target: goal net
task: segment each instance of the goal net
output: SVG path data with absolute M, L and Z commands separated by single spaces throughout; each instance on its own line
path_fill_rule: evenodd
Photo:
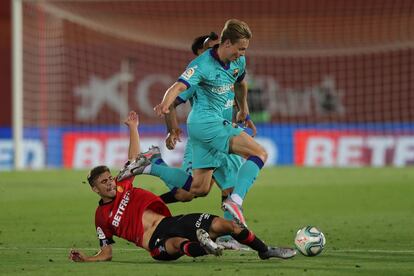
M 160 102 L 166 89 L 177 79 L 193 56 L 190 49 L 193 38 L 213 32 L 219 33 L 227 19 L 238 18 L 248 23 L 254 35 L 246 54 L 250 112 L 259 132 L 257 139 L 269 152 L 269 165 L 326 166 L 352 167 L 367 166 L 406 166 L 414 164 L 414 3 L 408 0 L 288 1 L 279 0 L 201 1 L 176 0 L 152 1 L 22 1 L 23 97 L 22 114 L 24 165 L 31 168 L 57 167 L 74 168 L 85 168 L 104 163 L 118 168 L 124 161 L 128 146 L 126 127 L 121 123 L 131 109 L 139 114 L 143 150 L 151 144 L 161 145 L 164 159 L 173 166 L 182 162 L 183 142 L 174 153 L 163 148 L 166 131 L 162 120 L 156 116 L 152 108 Z M 184 129 L 188 107 L 178 113 Z

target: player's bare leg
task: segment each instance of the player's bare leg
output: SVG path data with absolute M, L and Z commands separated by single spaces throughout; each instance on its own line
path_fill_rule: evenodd
M 247 228 L 246 222 L 241 208 L 246 192 L 253 183 L 268 157 L 267 153 L 261 145 L 257 143 L 254 139 L 244 132 L 243 132 L 238 135 L 231 138 L 230 143 L 230 152 L 238 155 L 247 159 L 245 163 L 240 167 L 235 187 L 231 195 L 222 203 L 222 209 L 229 212 L 240 226 Z
M 251 156 L 258 156 L 263 162 L 264 163 L 267 161 L 268 155 L 264 148 L 259 144 L 250 136 L 247 133 L 243 132 L 238 135 L 231 138 L 230 143 L 230 153 L 233 153 L 238 155 L 244 158 L 247 158 Z
M 296 251 L 294 249 L 290 248 L 272 247 L 268 246 L 261 240 L 251 231 L 245 228 L 240 227 L 236 222 L 230 221 L 225 220 L 219 217 L 215 217 L 211 225 L 209 233 L 210 237 L 214 240 L 219 236 L 226 234 L 230 234 L 239 242 L 248 246 L 253 249 L 257 251 L 260 258 L 263 259 L 267 259 L 275 257 L 278 258 L 286 259 L 294 257 L 296 255 Z
M 213 169 L 207 168 L 209 169 L 193 169 L 193 178 L 190 190 L 190 192 L 196 196 L 200 197 L 205 196 L 209 193 L 211 186 L 211 181 L 213 173 Z
M 165 244 L 165 248 L 168 254 L 173 255 L 181 254 L 182 255 L 186 255 L 190 257 L 196 257 L 203 256 L 209 254 L 219 255 L 221 251 L 214 242 L 211 241 L 211 243 L 207 245 L 208 241 L 208 237 L 204 237 L 203 241 L 205 244 L 195 241 L 189 241 L 188 239 L 179 237 L 173 237 L 166 240 Z M 215 244 L 216 248 L 213 248 Z

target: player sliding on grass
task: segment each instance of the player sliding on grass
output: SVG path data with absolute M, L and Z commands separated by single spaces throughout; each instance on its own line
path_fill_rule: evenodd
M 184 255 L 192 257 L 197 257 L 209 254 L 220 255 L 223 250 L 214 241 L 217 236 L 228 234 L 232 235 L 237 241 L 248 246 L 257 251 L 260 259 L 268 259 L 274 257 L 285 259 L 293 257 L 297 254 L 294 249 L 286 248 L 269 247 L 251 231 L 241 227 L 235 223 L 207 213 L 198 213 L 176 216 L 172 216 L 168 208 L 160 198 L 152 193 L 143 189 L 133 187 L 134 176 L 118 182 L 112 175 L 106 166 L 97 166 L 90 171 L 87 180 L 93 192 L 97 193 L 101 199 L 95 214 L 95 225 L 101 248 L 95 256 L 88 256 L 76 249 L 70 250 L 69 258 L 76 262 L 110 261 L 112 257 L 113 236 L 121 237 L 149 251 L 152 257 L 157 260 L 175 260 Z M 138 124 L 138 119 L 135 112 L 131 112 L 126 122 L 130 131 L 130 137 L 139 141 Z M 148 163 L 149 161 L 142 153 L 137 162 Z M 129 148 L 129 156 L 134 154 L 136 142 Z
M 228 210 L 239 224 L 246 226 L 244 217 L 241 210 L 243 199 L 241 195 L 245 194 L 256 178 L 267 159 L 267 153 L 257 142 L 240 128 L 233 128 L 232 123 L 221 116 L 227 103 L 228 95 L 233 89 L 240 109 L 237 115 L 237 121 L 246 121 L 249 112 L 246 99 L 247 95 L 247 83 L 244 79 L 246 63 L 244 55 L 252 35 L 247 23 L 234 19 L 227 21 L 221 34 L 220 44 L 205 52 L 191 62 L 184 73 L 180 77 L 166 92 L 161 103 L 154 108 L 157 114 L 161 116 L 170 112 L 170 107 L 179 94 L 192 86 L 197 86 L 197 98 L 187 120 L 187 130 L 192 141 L 193 153 L 193 178 L 189 191 L 196 196 L 204 196 L 208 193 L 214 169 L 220 166 L 220 158 L 214 153 L 218 151 L 227 154 L 234 153 L 246 159 L 245 163 L 241 166 L 238 172 L 235 188 L 230 197 L 223 202 L 223 209 Z

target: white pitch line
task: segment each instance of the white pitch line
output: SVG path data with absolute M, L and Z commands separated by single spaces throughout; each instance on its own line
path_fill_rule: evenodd
M 330 250 L 328 248 L 329 253 L 371 253 L 406 253 L 413 254 L 414 252 L 414 250 L 395 250 L 377 249 L 348 249 Z
M 414 250 L 397 250 L 375 249 L 340 249 L 336 250 L 328 249 L 324 249 L 329 253 L 384 253 L 399 253 L 414 254 Z M 68 251 L 72 248 L 56 247 L 0 247 L 0 250 L 37 250 L 44 251 L 48 250 L 61 251 Z M 118 251 L 124 251 L 126 252 L 131 251 L 144 250 L 144 249 L 137 247 L 135 248 L 113 248 L 113 250 Z M 82 250 L 99 250 L 99 246 L 95 248 L 77 248 L 75 249 Z

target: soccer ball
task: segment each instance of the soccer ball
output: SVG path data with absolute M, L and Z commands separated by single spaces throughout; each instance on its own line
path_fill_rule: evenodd
M 315 256 L 321 253 L 326 243 L 325 235 L 317 228 L 313 226 L 307 226 L 299 230 L 298 229 L 295 239 L 295 243 L 296 247 L 303 255 L 308 256 Z

